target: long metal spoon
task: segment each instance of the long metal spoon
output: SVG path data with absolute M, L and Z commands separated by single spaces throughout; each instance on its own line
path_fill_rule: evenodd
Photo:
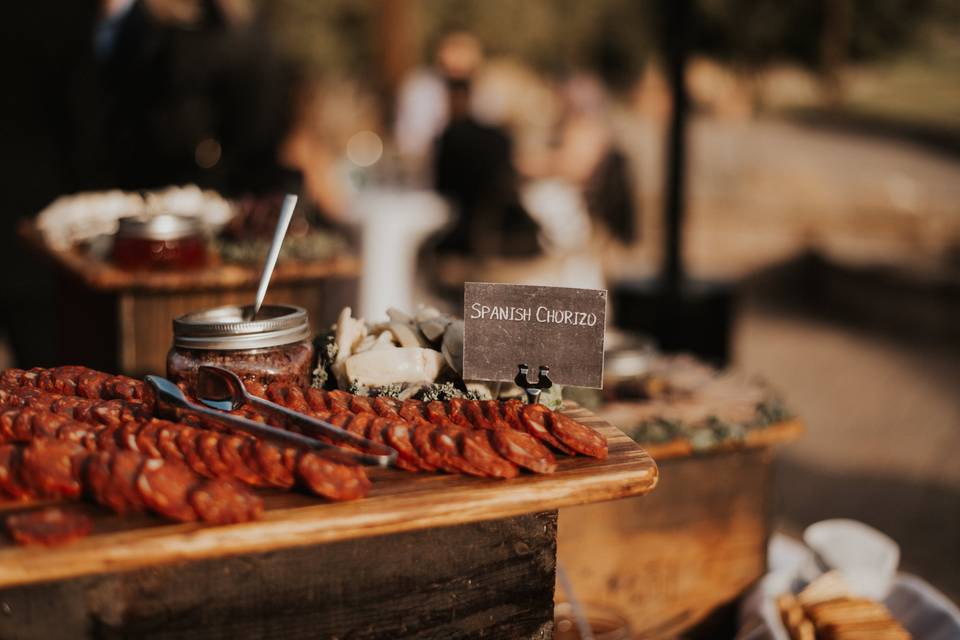
M 270 440 L 303 450 L 320 451 L 328 457 L 350 463 L 388 467 L 395 461 L 397 453 L 390 448 L 391 454 L 378 455 L 349 451 L 307 436 L 262 424 L 242 417 L 224 413 L 190 401 L 175 383 L 159 376 L 149 375 L 144 378 L 154 390 L 160 403 L 196 413 L 230 428 L 247 433 L 256 437 Z
M 293 194 L 287 194 L 283 201 L 280 214 L 259 282 L 254 305 L 251 312 L 250 321 L 255 320 L 264 300 L 279 254 L 285 236 L 298 200 L 298 196 Z
M 206 406 L 223 411 L 230 411 L 238 409 L 247 404 L 264 409 L 280 416 L 306 430 L 308 434 L 323 436 L 377 455 L 390 456 L 392 463 L 398 453 L 391 447 L 365 438 L 340 428 L 326 421 L 295 411 L 266 399 L 253 395 L 247 390 L 238 376 L 230 370 L 214 366 L 203 365 L 198 368 L 198 379 L 195 391 L 198 399 Z

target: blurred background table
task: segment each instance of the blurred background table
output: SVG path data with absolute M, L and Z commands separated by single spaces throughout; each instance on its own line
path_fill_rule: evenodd
M 739 598 L 766 572 L 766 545 L 774 526 L 773 507 L 776 446 L 796 440 L 805 430 L 800 420 L 787 413 L 767 386 L 732 372 L 715 370 L 687 356 L 672 357 L 651 353 L 647 371 L 628 383 L 642 398 L 612 400 L 595 409 L 600 416 L 619 425 L 656 459 L 663 478 L 657 491 L 640 502 L 634 499 L 560 509 L 557 557 L 566 569 L 576 594 L 583 600 L 619 611 L 628 620 L 635 637 L 733 637 L 736 632 L 736 610 Z M 627 389 L 606 383 L 605 394 Z
M 31 221 L 21 224 L 20 233 L 34 251 L 55 265 L 58 297 L 57 342 L 58 360 L 65 363 L 81 363 L 94 368 L 136 375 L 165 371 L 166 354 L 172 342 L 172 318 L 188 312 L 222 305 L 252 303 L 260 273 L 259 266 L 215 264 L 203 269 L 184 272 L 127 272 L 95 257 L 75 250 L 59 251 L 47 246 Z M 339 311 L 345 306 L 356 306 L 360 263 L 356 256 L 344 255 L 317 261 L 284 260 L 277 266 L 266 301 L 298 305 L 307 309 L 314 331 L 321 331 L 334 322 Z

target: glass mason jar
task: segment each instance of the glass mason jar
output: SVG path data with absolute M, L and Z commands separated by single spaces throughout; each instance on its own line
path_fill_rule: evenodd
M 198 367 L 202 365 L 220 366 L 232 371 L 245 381 L 255 381 L 267 385 L 277 381 L 309 386 L 314 365 L 314 351 L 307 312 L 303 308 L 286 305 L 263 305 L 255 321 L 246 320 L 253 308 L 248 306 L 225 306 L 180 316 L 173 321 L 174 343 L 167 355 L 167 376 L 175 382 L 184 382 L 190 390 L 195 388 Z
M 184 270 L 202 268 L 207 262 L 207 250 L 201 222 L 198 218 L 166 214 L 159 215 L 122 218 L 115 236 L 111 256 L 116 266 L 131 270 Z

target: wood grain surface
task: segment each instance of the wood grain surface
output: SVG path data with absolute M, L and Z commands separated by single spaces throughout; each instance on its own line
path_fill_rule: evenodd
M 556 548 L 556 510 L 493 520 L 221 558 L 211 558 L 0 589 L 0 638 L 7 640 L 211 640 L 283 640 L 408 638 L 417 640 L 482 638 L 490 640 L 546 640 L 552 636 Z
M 369 498 L 345 503 L 327 503 L 309 496 L 292 493 L 265 494 L 266 511 L 261 521 L 228 526 L 212 527 L 190 524 L 169 524 L 147 516 L 121 518 L 88 505 L 78 505 L 96 515 L 94 534 L 71 545 L 53 549 L 17 547 L 6 541 L 0 548 L 0 587 L 63 579 L 82 575 L 133 569 L 166 563 L 268 551 L 408 531 L 470 523 L 643 494 L 652 490 L 658 481 L 658 469 L 651 456 L 619 430 L 580 408 L 569 408 L 566 413 L 606 435 L 610 447 L 607 460 L 561 456 L 557 472 L 549 475 L 525 474 L 513 480 L 487 480 L 454 475 L 408 473 L 389 470 L 370 471 L 374 484 Z

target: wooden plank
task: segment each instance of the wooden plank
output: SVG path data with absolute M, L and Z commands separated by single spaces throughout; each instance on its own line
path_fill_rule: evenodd
M 443 474 L 413 474 L 387 470 L 370 472 L 375 485 L 368 499 L 344 503 L 322 503 L 309 496 L 290 493 L 266 495 L 267 512 L 261 521 L 211 528 L 194 524 L 166 524 L 144 516 L 139 519 L 104 515 L 97 517 L 94 535 L 71 545 L 54 549 L 20 548 L 8 544 L 0 547 L 0 587 L 190 560 L 258 552 L 493 519 L 648 493 L 657 484 L 658 466 L 644 450 L 617 429 L 580 408 L 568 410 L 573 417 L 596 428 L 608 438 L 610 456 L 605 460 L 561 456 L 558 471 L 549 475 L 526 475 L 510 480 L 490 480 Z
M 659 463 L 665 481 L 651 496 L 560 509 L 557 558 L 564 566 L 579 597 L 612 606 L 627 618 L 636 637 L 731 637 L 735 634 L 733 602 L 766 571 L 766 549 L 770 528 L 772 449 L 760 448 L 699 457 L 670 459 Z
M 142 640 L 218 638 L 272 640 L 328 638 L 488 638 L 546 640 L 552 627 L 556 547 L 556 511 L 552 511 L 489 521 L 217 559 L 212 559 L 1 589 L 0 637 L 9 640 L 31 639 L 136 638 Z

